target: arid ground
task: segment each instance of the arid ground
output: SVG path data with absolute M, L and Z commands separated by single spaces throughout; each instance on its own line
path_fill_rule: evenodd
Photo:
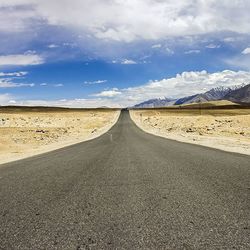
M 198 144 L 223 150 L 245 154 L 250 154 L 250 109 L 230 109 L 232 108 L 224 109 L 181 109 L 175 108 L 177 109 L 153 109 L 131 110 L 130 113 L 132 118 L 136 124 L 146 132 L 172 139 L 185 142 Z
M 23 158 L 45 152 L 86 140 L 94 138 L 107 131 L 117 121 L 120 111 L 108 109 L 78 110 L 58 109 L 54 108 L 50 109 L 46 108 L 2 108 L 0 110 L 0 163 L 6 162 Z

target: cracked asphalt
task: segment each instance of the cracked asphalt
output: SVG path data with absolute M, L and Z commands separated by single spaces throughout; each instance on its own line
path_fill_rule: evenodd
M 122 111 L 119 120 L 110 131 L 96 139 L 23 160 L 5 164 L 0 166 L 0 249 L 165 249 L 250 249 L 250 199 L 250 156 L 230 153 L 195 145 L 173 141 L 147 134 L 138 128 L 131 120 L 127 111 Z

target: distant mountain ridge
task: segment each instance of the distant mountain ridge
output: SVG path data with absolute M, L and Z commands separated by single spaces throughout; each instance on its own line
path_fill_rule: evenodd
M 229 87 L 224 87 L 224 86 L 213 88 L 206 92 L 184 97 L 183 98 L 175 99 L 166 98 L 162 99 L 161 98 L 151 99 L 144 102 L 138 104 L 133 107 L 137 108 L 146 108 L 163 107 L 175 105 L 191 104 L 192 103 L 205 102 L 221 100 L 228 100 L 234 102 L 246 102 L 246 103 L 250 102 L 250 84 L 246 85 L 244 84 L 240 84 L 242 85 L 237 85 Z
M 141 103 L 134 106 L 136 108 L 151 108 L 163 106 L 169 106 L 174 105 L 175 101 L 174 99 L 164 98 L 165 99 L 158 98 L 154 98 L 156 99 L 151 99 Z

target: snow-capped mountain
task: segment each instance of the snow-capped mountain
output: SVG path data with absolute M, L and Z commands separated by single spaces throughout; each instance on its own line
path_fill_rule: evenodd
M 175 105 L 189 104 L 193 103 L 204 102 L 220 100 L 224 99 L 226 100 L 230 100 L 236 102 L 250 102 L 249 92 L 246 92 L 250 89 L 249 85 L 241 84 L 243 85 L 238 85 L 227 87 L 222 86 L 220 87 L 213 88 L 207 92 L 194 95 L 181 98 L 175 100 L 167 98 L 161 99 L 151 99 L 147 101 L 141 103 L 134 106 L 136 108 L 146 108 L 163 107 Z
M 157 98 L 155 99 L 151 99 L 141 103 L 134 106 L 136 108 L 147 108 L 162 107 L 174 105 L 175 101 L 175 100 L 167 98 L 161 99 L 162 98 Z

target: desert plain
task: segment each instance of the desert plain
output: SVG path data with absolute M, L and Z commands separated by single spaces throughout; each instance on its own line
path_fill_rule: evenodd
M 51 108 L 38 108 L 16 107 L 0 107 L 0 164 L 16 160 L 43 153 L 80 142 L 94 138 L 108 131 L 116 122 L 121 111 L 112 109 L 92 109 L 86 110 Z
M 197 144 L 227 151 L 250 155 L 250 108 L 234 108 L 226 107 L 220 108 L 220 103 L 218 103 L 218 107 L 208 108 L 204 107 L 192 109 L 178 108 L 173 109 L 169 108 L 150 109 L 144 109 L 130 110 L 130 115 L 132 119 L 137 125 L 139 127 L 146 132 L 159 136 L 183 142 Z

